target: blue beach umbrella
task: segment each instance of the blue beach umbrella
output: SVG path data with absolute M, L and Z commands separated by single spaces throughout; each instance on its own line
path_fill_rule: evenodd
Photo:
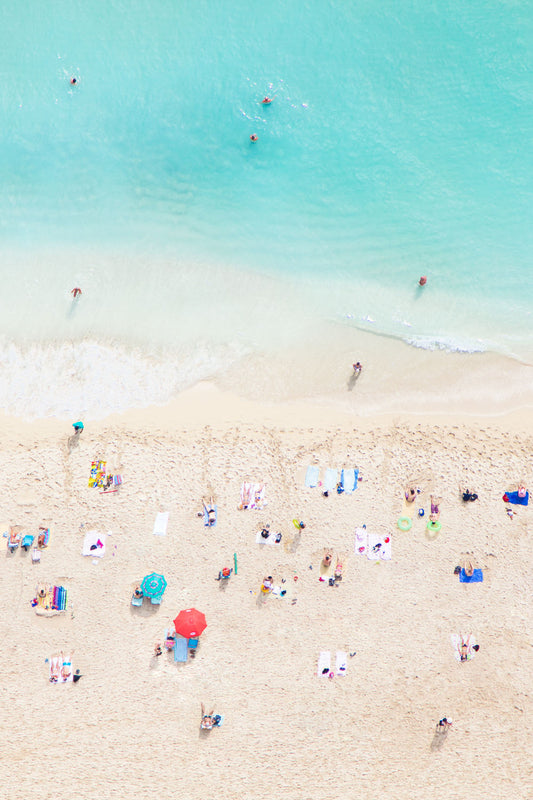
M 167 582 L 163 575 L 152 573 L 143 578 L 141 585 L 141 589 L 145 597 L 150 597 L 150 598 L 159 596 L 163 594 L 167 585 Z

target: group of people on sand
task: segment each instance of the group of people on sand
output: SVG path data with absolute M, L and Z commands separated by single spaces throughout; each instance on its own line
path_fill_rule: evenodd
M 50 660 L 50 676 L 49 681 L 52 683 L 63 683 L 71 680 L 74 682 L 78 682 L 82 676 L 79 669 L 76 670 L 74 674 L 72 674 L 72 662 L 73 652 L 67 657 L 62 652 L 59 654 L 54 654 Z

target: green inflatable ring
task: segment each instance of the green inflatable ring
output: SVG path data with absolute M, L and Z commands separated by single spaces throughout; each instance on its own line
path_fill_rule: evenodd
M 442 525 L 439 521 L 429 521 L 426 526 L 428 531 L 434 532 L 438 533 L 441 529 Z
M 412 519 L 406 516 L 403 516 L 398 519 L 397 526 L 400 530 L 405 531 L 409 531 L 412 526 Z

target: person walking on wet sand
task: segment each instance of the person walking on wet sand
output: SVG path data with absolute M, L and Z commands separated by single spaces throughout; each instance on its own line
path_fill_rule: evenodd
M 362 364 L 359 362 L 357 362 L 353 364 L 353 368 L 354 374 L 355 376 L 359 376 L 362 370 Z
M 73 295 L 73 299 L 76 300 L 80 295 L 81 297 L 82 292 L 81 288 L 77 287 L 76 287 L 71 290 L 71 294 Z

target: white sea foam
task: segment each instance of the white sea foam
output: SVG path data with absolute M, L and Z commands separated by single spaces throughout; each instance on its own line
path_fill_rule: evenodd
M 469 353 L 478 353 L 485 352 L 490 349 L 489 344 L 478 339 L 457 338 L 446 336 L 441 337 L 437 336 L 413 336 L 403 339 L 406 343 L 418 348 L 433 351 L 441 350 L 446 352 Z
M 165 403 L 174 395 L 201 380 L 212 377 L 239 359 L 243 353 L 227 347 L 200 346 L 188 353 L 154 352 L 150 354 L 112 343 L 102 344 L 90 339 L 75 343 L 18 345 L 11 342 L 0 347 L 0 405 L 7 413 L 26 418 L 39 418 L 51 416 L 83 416 L 94 419 L 131 408 Z

